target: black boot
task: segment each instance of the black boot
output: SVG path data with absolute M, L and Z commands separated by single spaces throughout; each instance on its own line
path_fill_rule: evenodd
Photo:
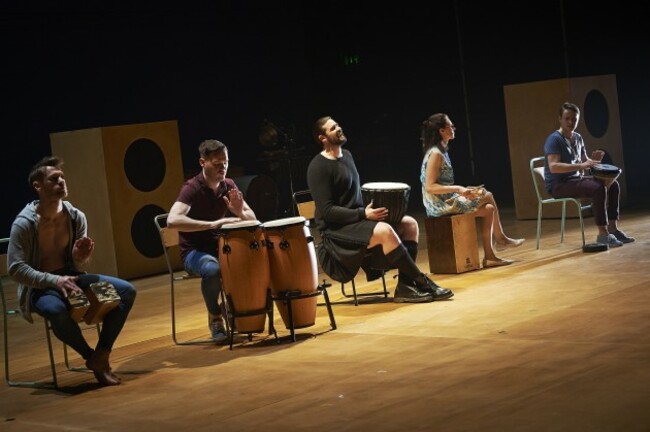
M 438 286 L 435 282 L 428 278 L 425 274 L 421 273 L 419 277 L 414 279 L 415 284 L 417 288 L 421 291 L 429 293 L 432 296 L 433 300 L 442 300 L 450 298 L 455 294 L 451 290 Z
M 430 292 L 420 289 L 415 282 L 413 278 L 422 274 L 410 257 L 404 245 L 400 246 L 386 255 L 387 260 L 399 270 L 398 277 L 398 283 L 394 295 L 394 302 L 399 303 L 412 303 L 429 302 L 434 299 Z

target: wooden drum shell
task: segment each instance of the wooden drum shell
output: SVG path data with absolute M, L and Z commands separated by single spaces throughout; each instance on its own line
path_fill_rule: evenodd
M 223 288 L 231 301 L 231 305 L 235 312 L 235 324 L 238 331 L 242 333 L 254 333 L 263 331 L 266 323 L 267 293 L 270 283 L 269 260 L 265 245 L 260 221 L 245 221 L 232 224 L 224 224 L 219 231 L 218 243 L 219 247 L 219 259 Z M 237 318 L 238 313 L 260 311 L 259 314 Z
M 303 295 L 316 293 L 318 285 L 318 270 L 314 243 L 305 217 L 292 217 L 265 222 L 263 226 L 264 234 L 266 239 L 270 264 L 271 286 L 274 297 L 282 297 L 288 292 L 294 292 Z M 294 328 L 302 328 L 314 325 L 316 316 L 317 302 L 317 295 L 291 301 Z M 287 328 L 290 329 L 287 301 L 275 299 L 275 303 Z

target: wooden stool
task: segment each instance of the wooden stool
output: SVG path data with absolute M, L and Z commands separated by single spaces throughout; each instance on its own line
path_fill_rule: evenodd
M 470 213 L 436 217 L 425 217 L 425 223 L 430 273 L 460 273 L 480 269 L 475 217 Z

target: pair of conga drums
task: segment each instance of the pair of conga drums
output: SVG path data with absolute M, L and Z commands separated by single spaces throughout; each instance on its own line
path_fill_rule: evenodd
M 289 319 L 287 301 L 282 299 L 286 296 L 312 294 L 317 291 L 317 269 L 315 249 L 306 219 L 302 217 L 290 217 L 262 223 L 258 221 L 244 221 L 222 225 L 219 234 L 219 257 L 224 290 L 232 302 L 235 313 L 235 323 L 239 332 L 246 333 L 262 332 L 265 326 L 269 286 L 276 304 L 287 329 L 293 321 L 293 328 L 302 328 L 314 325 L 316 314 L 317 297 L 313 296 L 292 300 L 292 320 Z

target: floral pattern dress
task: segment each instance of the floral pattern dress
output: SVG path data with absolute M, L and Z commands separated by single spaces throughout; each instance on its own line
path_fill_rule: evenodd
M 441 154 L 443 159 L 439 172 L 437 183 L 443 185 L 454 185 L 454 172 L 448 152 L 441 152 L 438 148 L 434 146 L 426 152 L 423 159 L 420 178 L 422 186 L 422 191 L 423 203 L 428 217 L 437 217 L 450 214 L 467 213 L 475 211 L 479 204 L 480 198 L 469 200 L 457 193 L 437 194 L 430 194 L 426 192 L 426 174 L 427 164 L 432 152 L 437 152 Z M 457 210 L 450 211 L 450 205 L 445 202 L 453 198 L 458 198 Z

